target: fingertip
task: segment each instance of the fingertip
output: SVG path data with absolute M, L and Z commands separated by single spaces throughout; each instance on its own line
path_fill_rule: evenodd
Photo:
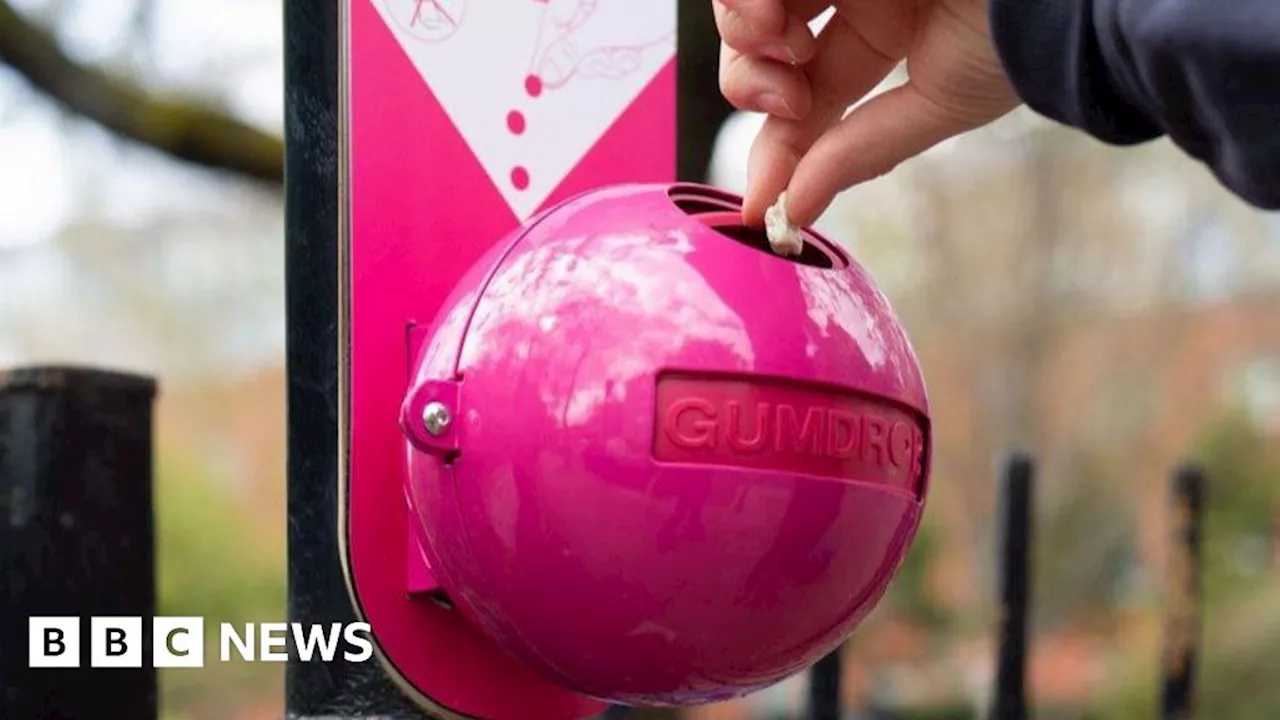
M 753 147 L 748 159 L 747 180 L 747 186 L 743 196 L 743 201 L 741 215 L 743 224 L 749 227 L 758 227 L 763 225 L 764 219 L 764 214 L 770 200 L 765 199 L 767 191 L 761 180 L 762 175 L 759 149 L 758 145 Z
M 745 196 L 741 214 L 743 224 L 748 227 L 761 227 L 764 223 L 764 216 L 768 206 L 768 202 L 762 200 L 759 191 L 753 192 L 749 189 Z
M 807 227 L 813 225 L 829 207 L 840 192 L 855 184 L 855 178 L 849 171 L 858 166 L 857 156 L 842 152 L 847 149 L 831 143 L 831 135 L 820 139 L 795 169 L 787 187 L 789 220 L 795 225 Z
M 752 146 L 748 159 L 748 189 L 744 198 L 743 219 L 749 226 L 758 227 L 763 225 L 766 211 L 793 182 L 793 177 L 802 163 L 802 158 L 812 142 L 809 138 L 819 131 L 813 124 L 813 117 L 797 122 L 770 116 L 764 123 Z
M 824 192 L 815 192 L 802 185 L 796 187 L 794 183 L 787 190 L 787 219 L 792 226 L 799 227 L 810 227 L 814 225 L 835 199 L 831 196 Z
M 786 36 L 786 46 L 792 54 L 792 61 L 798 64 L 805 64 L 809 62 L 817 55 L 817 40 L 805 22 L 795 17 L 789 17 L 787 21 Z
M 780 191 L 775 188 L 776 183 L 769 179 L 777 173 L 766 173 L 752 172 L 749 167 L 747 188 L 743 198 L 742 221 L 748 227 L 763 227 L 764 223 L 766 210 L 776 199 Z
M 747 190 L 745 194 L 742 213 L 744 224 L 753 227 L 763 226 L 766 209 L 774 203 L 785 188 L 795 167 L 795 163 L 790 161 L 787 154 L 779 152 L 777 147 L 770 143 L 767 136 L 758 137 L 749 157 Z

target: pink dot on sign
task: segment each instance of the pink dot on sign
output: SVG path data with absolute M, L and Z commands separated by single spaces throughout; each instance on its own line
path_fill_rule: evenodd
M 541 79 L 536 75 L 530 74 L 525 81 L 525 86 L 526 90 L 531 97 L 538 97 L 541 93 L 543 87 Z
M 528 172 L 524 167 L 516 166 L 511 172 L 511 180 L 515 188 L 519 190 L 523 190 L 527 188 L 530 180 Z
M 514 134 L 519 135 L 523 133 L 526 128 L 526 124 L 524 116 L 518 111 L 512 110 L 507 117 L 507 124 L 510 131 Z

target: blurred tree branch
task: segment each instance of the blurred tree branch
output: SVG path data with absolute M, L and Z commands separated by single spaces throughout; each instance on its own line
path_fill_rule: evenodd
M 229 172 L 277 186 L 283 182 L 283 141 L 224 113 L 192 102 L 161 98 L 101 70 L 81 65 L 66 55 L 51 32 L 27 20 L 5 0 L 0 0 L 0 62 L 9 65 L 41 92 L 74 113 L 94 121 L 121 136 L 147 145 L 182 161 Z

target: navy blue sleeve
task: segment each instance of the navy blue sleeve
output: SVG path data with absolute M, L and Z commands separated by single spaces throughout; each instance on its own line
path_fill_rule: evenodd
M 1032 110 L 1116 145 L 1136 144 L 1166 135 L 1188 154 L 1205 163 L 1225 186 L 1256 207 L 1280 210 L 1280 0 L 990 0 L 991 27 L 999 55 L 1016 91 Z

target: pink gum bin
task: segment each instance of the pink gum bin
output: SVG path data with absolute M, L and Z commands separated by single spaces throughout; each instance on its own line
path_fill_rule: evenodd
M 801 671 L 841 644 L 881 598 L 916 534 L 928 488 L 931 434 L 925 381 L 906 333 L 865 270 L 837 245 L 808 230 L 803 254 L 789 259 L 771 253 L 760 231 L 741 227 L 741 198 L 706 186 L 619 185 L 582 194 L 540 214 L 483 256 L 447 299 L 417 359 L 400 420 L 409 445 L 406 491 L 421 562 L 414 591 L 437 594 L 503 650 L 567 689 L 605 701 L 644 705 L 692 705 L 744 695 Z

